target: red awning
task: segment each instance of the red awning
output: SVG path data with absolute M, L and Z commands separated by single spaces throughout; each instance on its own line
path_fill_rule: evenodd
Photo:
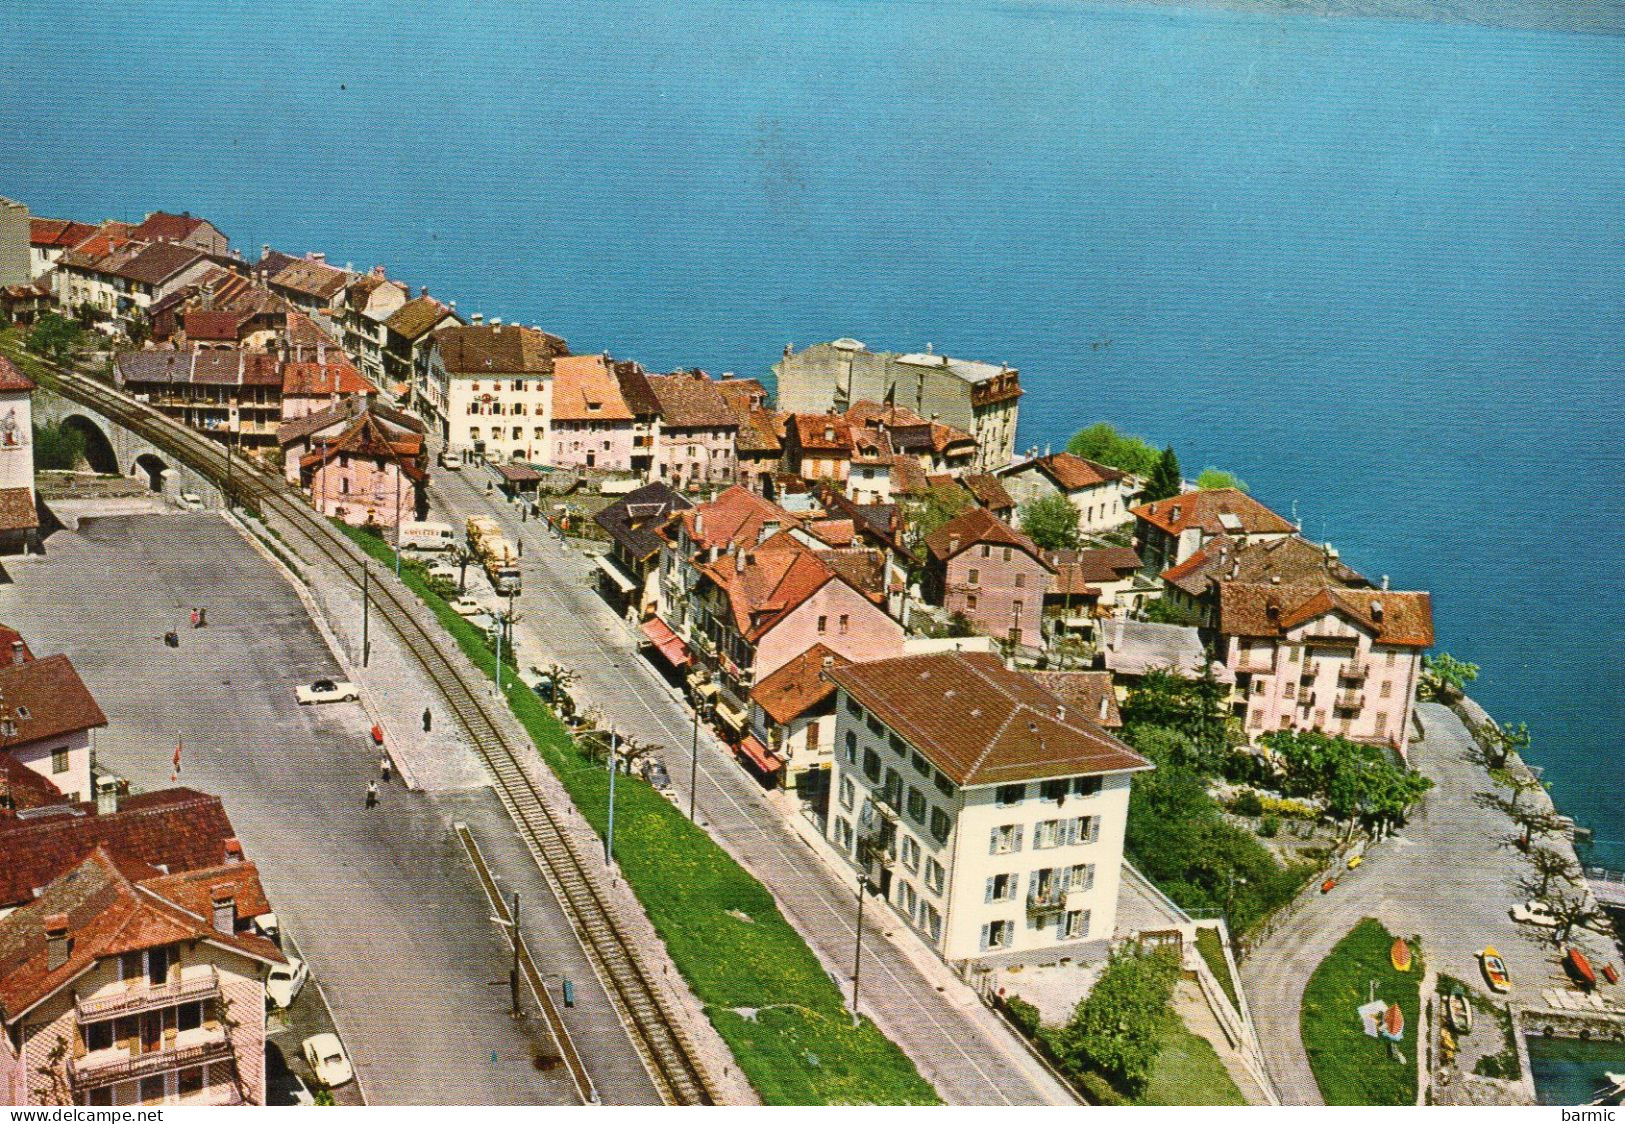
M 685 644 L 664 621 L 656 616 L 640 624 L 640 629 L 649 640 L 675 668 L 685 667 L 691 662 L 692 658 Z
M 766 773 L 775 772 L 785 764 L 784 760 L 771 752 L 756 737 L 747 735 L 741 742 L 739 747 L 759 769 Z

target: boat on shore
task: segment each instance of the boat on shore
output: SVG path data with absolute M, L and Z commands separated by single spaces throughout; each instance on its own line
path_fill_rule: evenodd
M 1588 958 L 1578 947 L 1571 946 L 1566 949 L 1564 963 L 1566 969 L 1584 989 L 1589 990 L 1595 988 L 1597 980 L 1596 974 Z
M 1396 938 L 1391 947 L 1390 956 L 1392 965 L 1398 972 L 1408 972 L 1412 965 L 1412 952 L 1408 943 L 1402 938 Z
M 1491 990 L 1498 993 L 1508 992 L 1511 986 L 1510 975 L 1503 960 L 1494 946 L 1486 946 L 1479 955 L 1482 971 Z
M 1466 1035 L 1471 1033 L 1473 1026 L 1473 1009 L 1470 1001 L 1461 991 L 1455 991 L 1447 998 L 1447 1007 L 1449 1022 L 1458 1034 Z

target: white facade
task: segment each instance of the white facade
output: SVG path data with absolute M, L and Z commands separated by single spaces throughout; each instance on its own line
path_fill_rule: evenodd
M 26 745 L 11 747 L 8 751 L 15 760 L 50 781 L 65 795 L 75 801 L 93 800 L 92 774 L 94 759 L 94 730 L 87 729 L 68 733 L 56 738 L 46 739 Z
M 913 746 L 843 690 L 838 692 L 828 838 L 849 861 L 863 869 L 891 906 L 947 961 L 962 961 L 1012 953 L 1037 952 L 1109 938 L 1114 929 L 1130 784 L 1128 772 L 1060 777 L 1014 785 L 957 786 L 932 763 L 929 750 Z
M 492 461 L 518 460 L 536 463 L 551 463 L 550 423 L 552 399 L 552 376 L 533 373 L 483 376 L 451 374 L 435 355 L 431 360 L 425 395 L 442 429 L 442 436 L 449 450 Z

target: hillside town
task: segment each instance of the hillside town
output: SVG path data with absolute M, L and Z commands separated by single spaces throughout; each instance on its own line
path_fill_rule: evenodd
M 402 921 L 376 923 L 446 974 L 466 955 L 489 1020 L 506 1050 L 532 1053 L 535 1084 L 496 1087 L 471 1055 L 464 1100 L 653 1103 L 1349 1103 L 1340 1082 L 1387 1081 L 1371 1103 L 1533 1103 L 1511 1027 L 1625 1029 L 1605 898 L 1579 872 L 1574 834 L 1521 761 L 1514 733 L 1477 711 L 1436 643 L 1431 595 L 1364 574 L 1226 472 L 1186 479 L 1172 449 L 1021 445 L 1021 371 L 910 340 L 787 343 L 756 372 L 663 371 L 432 295 L 429 288 L 317 252 L 242 251 L 210 220 L 182 211 L 91 224 L 0 204 L 0 559 L 13 580 L 0 636 L 0 1100 L 9 1105 L 408 1103 L 424 1097 L 365 1010 L 395 960 L 345 942 L 358 918 L 329 913 L 294 870 L 341 882 L 360 864 L 441 870 L 439 916 L 471 908 L 481 925 L 412 943 Z M 671 971 L 658 1006 L 689 1073 L 673 1074 L 589 934 L 591 924 L 528 824 L 530 802 L 564 824 L 560 843 L 654 978 Z M 1514 840 L 1478 877 L 1487 932 L 1432 914 L 1420 852 L 1440 862 L 1503 834 Z M 1374 940 L 1369 1002 L 1317 1039 L 1315 989 Z M 185 659 L 230 686 L 215 694 L 142 697 L 130 668 Z M 1107 1049 L 1090 1035 L 1116 989 L 1157 994 L 1146 1029 Z M 233 729 L 285 729 L 286 773 L 224 753 Z M 254 568 L 263 622 L 202 588 L 214 566 L 226 591 Z M 776 989 L 823 1013 L 824 1030 L 772 1022 Z M 326 525 L 342 552 L 273 506 L 291 498 Z M 132 629 L 59 619 L 100 599 Z M 1374 1064 L 1322 1071 L 1326 1052 L 1369 1045 Z M 867 1082 L 831 1092 L 820 1051 Z M 764 1050 L 747 1028 L 773 1025 L 796 1049 Z M 758 964 L 760 979 L 718 982 L 718 963 Z M 525 738 L 520 765 L 493 764 L 491 745 Z M 265 628 L 313 653 L 285 667 Z

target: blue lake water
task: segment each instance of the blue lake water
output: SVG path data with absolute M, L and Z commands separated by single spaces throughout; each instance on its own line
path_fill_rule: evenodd
M 1529 1035 L 1525 1040 L 1528 1049 L 1532 1074 L 1540 1104 L 1559 1106 L 1589 1105 L 1611 1086 L 1604 1074 L 1625 1072 L 1625 1041 L 1590 1041 Z M 1617 1103 L 1617 1097 L 1611 1097 L 1604 1103 Z
M 1366 573 L 1434 591 L 1440 646 L 1485 668 L 1475 693 L 1499 718 L 1528 721 L 1561 804 L 1607 839 L 1625 840 L 1625 771 L 1617 767 L 1625 622 L 1620 379 L 1625 300 L 1625 38 L 1399 22 L 1004 0 L 862 3 L 851 0 L 641 0 L 504 9 L 409 4 L 300 5 L 7 3 L 0 38 L 22 64 L 0 71 L 0 190 L 45 214 L 94 220 L 183 207 L 209 216 L 253 254 L 261 242 L 390 270 L 474 311 L 547 326 L 579 349 L 760 376 L 784 346 L 853 335 L 878 348 L 936 348 L 1022 368 L 1022 443 L 1053 444 L 1098 418 L 1177 446 L 1188 473 L 1223 465 Z

